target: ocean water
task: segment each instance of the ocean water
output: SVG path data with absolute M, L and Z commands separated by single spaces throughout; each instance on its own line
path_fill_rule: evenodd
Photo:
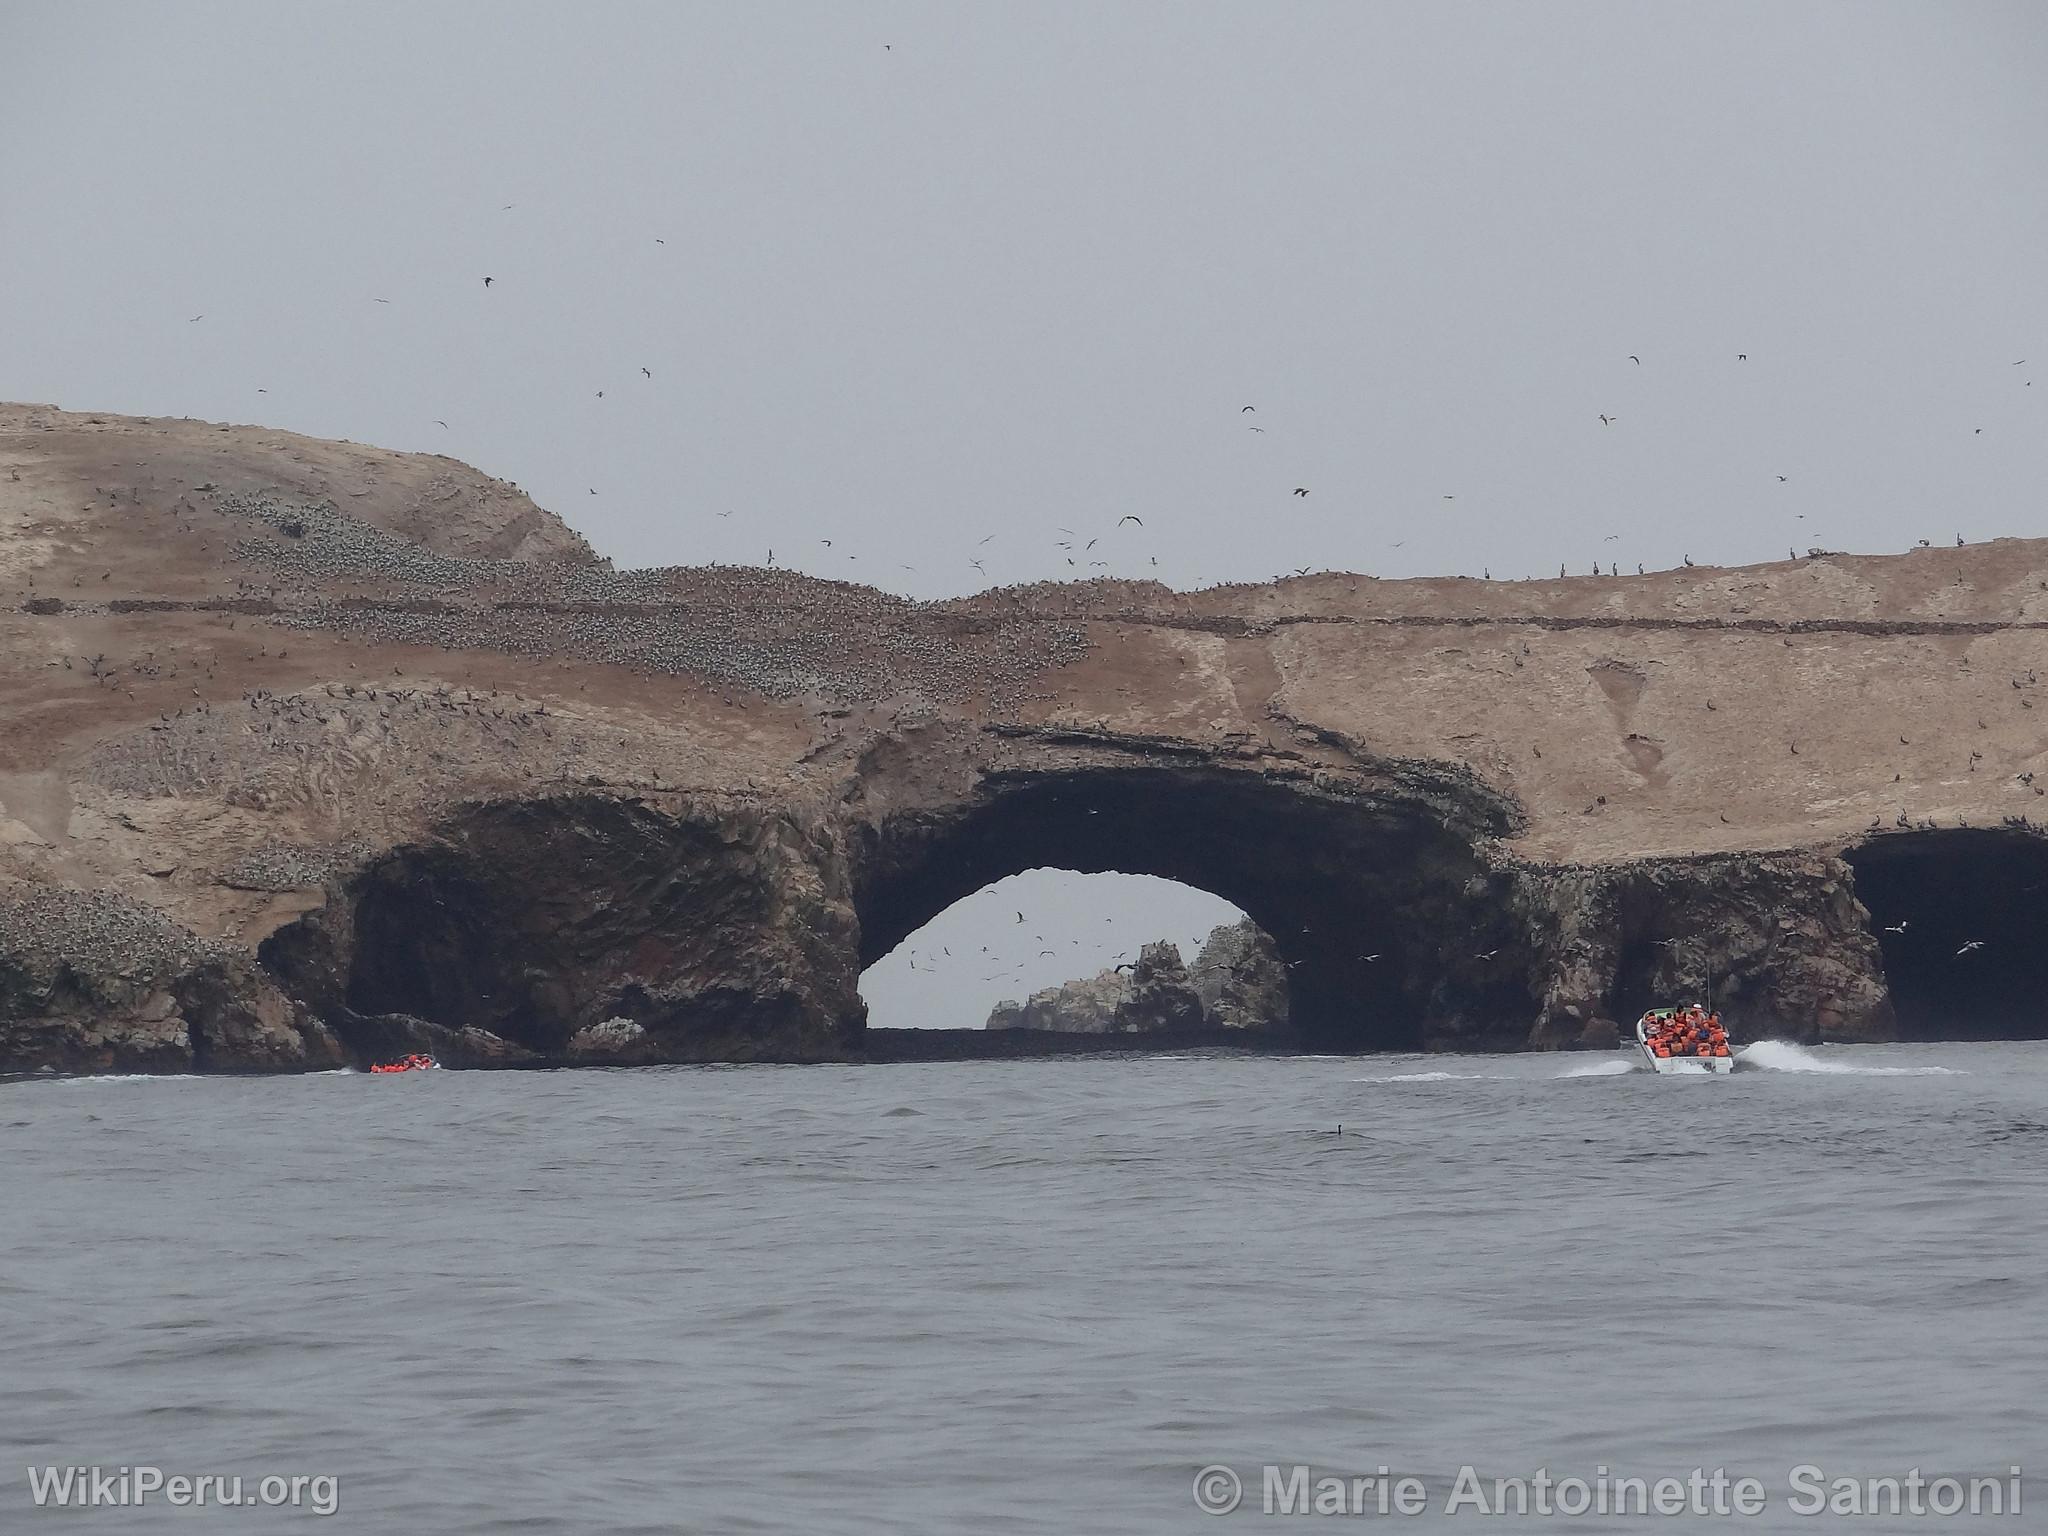
M 895 1066 L 33 1081 L 0 1084 L 0 1531 L 321 1530 L 386 1533 L 1138 1532 L 1328 1525 L 1264 1510 L 1265 1476 L 1362 1477 L 1421 1480 L 1425 1512 L 1358 1515 L 1373 1528 L 1488 1531 L 2044 1529 L 2048 1489 L 2025 1484 L 2021 1517 L 1802 1517 L 1791 1476 L 2009 1478 L 2048 1454 L 2048 1046 L 1754 1047 L 1731 1078 L 1653 1078 L 1616 1057 L 1114 1058 Z M 1444 1513 L 1464 1466 L 1493 1477 L 1755 1476 L 1768 1502 L 1756 1518 Z M 28 1468 L 94 1465 L 200 1476 L 331 1476 L 336 1513 L 301 1507 L 35 1509 Z M 1198 1510 L 1193 1484 L 1209 1466 L 1208 1496 L 1245 1489 L 1228 1520 Z

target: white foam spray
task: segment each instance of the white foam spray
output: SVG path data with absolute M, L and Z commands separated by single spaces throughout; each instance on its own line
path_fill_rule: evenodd
M 1603 1077 L 1628 1074 L 1638 1070 L 1636 1063 L 1628 1060 L 1604 1060 L 1577 1065 L 1559 1074 L 1560 1079 Z
M 1854 1075 L 1957 1075 L 1955 1069 L 1939 1066 L 1887 1066 L 1857 1063 L 1823 1056 L 1812 1050 L 1789 1042 L 1766 1040 L 1741 1048 L 1737 1053 L 1737 1067 L 1797 1073 Z
M 1425 1072 L 1356 1078 L 1354 1082 L 1373 1083 L 1423 1082 L 1483 1080 L 1485 1074 L 1465 1074 L 1440 1071 L 1425 1071 Z

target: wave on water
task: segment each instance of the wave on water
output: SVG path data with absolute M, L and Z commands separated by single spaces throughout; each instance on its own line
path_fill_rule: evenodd
M 154 1083 L 198 1080 L 201 1074 L 185 1073 L 128 1073 L 124 1074 L 84 1074 L 53 1076 L 46 1081 L 67 1084 L 97 1084 L 150 1082 Z
M 1765 1040 L 1739 1049 L 1736 1055 L 1736 1067 L 1797 1073 L 1860 1075 L 1959 1075 L 1955 1069 L 1935 1065 L 1907 1066 L 1865 1065 L 1824 1057 L 1809 1049 L 1785 1041 Z
M 1627 1060 L 1604 1060 L 1575 1066 L 1557 1075 L 1560 1079 L 1604 1077 L 1631 1073 L 1638 1070 L 1634 1062 Z
M 1364 1083 L 1425 1082 L 1463 1080 L 1484 1080 L 1485 1074 L 1469 1074 L 1440 1071 L 1423 1072 L 1358 1078 L 1352 1081 Z

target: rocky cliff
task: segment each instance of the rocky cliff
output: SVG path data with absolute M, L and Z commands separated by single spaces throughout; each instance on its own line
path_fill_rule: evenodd
M 1249 919 L 1213 929 L 1190 967 L 1190 980 L 1209 1021 L 1227 1027 L 1284 1031 L 1289 1023 L 1287 969 L 1272 938 Z
M 1177 945 L 1161 940 L 1142 946 L 1138 960 L 1033 993 L 1024 1003 L 1004 1001 L 990 1012 L 985 1028 L 1066 1033 L 1162 1032 L 1220 1028 L 1284 1031 L 1287 1025 L 1285 969 L 1270 938 L 1247 920 L 1215 928 L 1191 967 L 1184 962 Z
M 858 1058 L 865 1034 L 858 973 L 958 897 L 1031 866 L 1151 873 L 1211 889 L 1244 909 L 1279 946 L 1292 1027 L 1321 1048 L 1590 1045 L 1671 989 L 1712 990 L 1739 1031 L 1812 1039 L 1968 1032 L 2040 1034 L 2045 959 L 2027 894 L 2048 881 L 2040 677 L 2048 665 L 2048 545 L 2038 541 L 1549 582 L 1383 581 L 1340 574 L 1182 594 L 1141 582 L 1022 587 L 932 605 L 771 569 L 614 570 L 514 487 L 454 463 L 250 428 L 5 407 L 0 427 L 0 1067 L 286 1070 L 361 1059 L 416 1041 L 464 1062 Z

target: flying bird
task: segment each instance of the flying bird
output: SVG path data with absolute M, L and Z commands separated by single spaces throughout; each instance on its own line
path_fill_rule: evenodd
M 1629 360 L 1639 366 L 1641 366 L 1641 361 L 1638 355 L 1630 355 Z
M 441 426 L 445 429 L 449 428 L 445 420 L 435 419 L 436 424 Z
M 196 315 L 189 318 L 188 323 L 197 323 L 205 318 L 205 314 Z
M 1893 926 L 1889 925 L 1885 927 L 1884 931 L 1891 933 L 1902 933 L 1906 932 L 1909 925 L 1909 920 L 1902 920 L 1900 924 Z
M 1747 361 L 1747 353 L 1742 354 L 1737 354 L 1737 361 Z
M 484 286 L 487 288 L 491 285 L 494 280 L 492 277 L 484 276 L 482 280 Z
M 1241 413 L 1251 412 L 1255 412 L 1255 407 L 1249 404 L 1241 407 Z
M 391 301 L 387 298 L 379 297 L 373 297 L 373 302 L 375 302 L 388 305 Z
M 1604 425 L 1611 425 L 1614 418 L 1603 413 L 1598 417 Z
M 1118 527 L 1127 522 L 1137 523 L 1139 526 L 1143 526 L 1142 518 L 1135 515 L 1126 515 L 1119 519 Z
M 1983 941 L 1975 940 L 1966 941 L 1955 953 L 1959 956 L 1975 951 L 1984 947 Z
M 1263 434 L 1265 433 L 1265 429 L 1255 426 L 1249 426 L 1248 429 L 1253 432 Z
M 1297 497 L 1306 497 L 1309 493 L 1306 488 L 1298 487 L 1291 493 Z
M 1787 483 L 1788 477 L 1781 474 L 1776 476 L 1777 481 L 1780 483 Z
M 651 371 L 642 365 L 640 372 L 641 371 L 645 377 L 652 379 Z

